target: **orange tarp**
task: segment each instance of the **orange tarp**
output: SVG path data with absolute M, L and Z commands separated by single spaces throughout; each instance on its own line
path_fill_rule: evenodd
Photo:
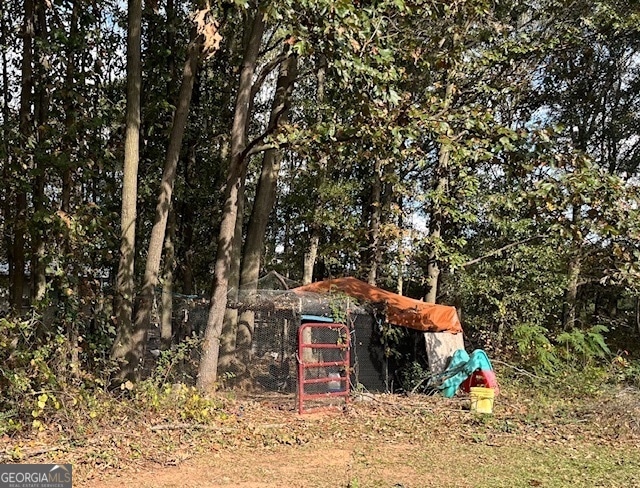
M 453 333 L 463 332 L 455 307 L 435 304 L 429 304 L 421 301 L 396 294 L 368 284 L 352 277 L 347 277 L 317 282 L 293 289 L 297 292 L 313 292 L 320 293 L 341 292 L 362 301 L 384 304 L 386 309 L 387 321 L 392 324 L 406 327 L 426 332 L 440 332 L 447 331 Z

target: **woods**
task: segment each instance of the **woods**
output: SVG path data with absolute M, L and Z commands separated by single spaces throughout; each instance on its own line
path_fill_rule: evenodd
M 640 329 L 639 246 L 640 9 L 634 2 L 486 1 L 264 1 L 103 0 L 8 0 L 0 5 L 1 127 L 0 306 L 0 388 L 17 396 L 49 384 L 95 383 L 110 388 L 144 378 L 149 328 L 161 326 L 162 350 L 169 351 L 196 337 L 197 387 L 210 392 L 220 385 L 219 371 L 237 371 L 250 360 L 252 312 L 229 313 L 226 300 L 235 293 L 256 289 L 259 277 L 272 270 L 298 284 L 348 275 L 424 301 L 456 305 L 470 341 L 516 363 L 549 371 L 624 354 L 637 360 Z M 208 303 L 207 318 L 195 332 L 177 299 L 196 296 Z M 15 408 L 13 400 L 5 398 L 2 407 Z

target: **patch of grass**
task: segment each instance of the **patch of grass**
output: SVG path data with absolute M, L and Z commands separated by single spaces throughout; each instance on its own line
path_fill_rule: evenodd
M 413 450 L 399 450 L 390 445 L 384 445 L 368 452 L 365 459 L 360 459 L 353 469 L 352 475 L 358 482 L 360 487 L 379 487 L 402 486 L 456 488 L 470 487 L 514 488 L 538 486 L 563 488 L 567 486 L 586 487 L 602 486 L 611 487 L 640 486 L 640 454 L 624 449 L 603 450 L 601 446 L 593 445 L 566 446 L 562 444 L 534 447 L 523 444 L 498 447 L 485 442 L 461 443 L 431 442 Z

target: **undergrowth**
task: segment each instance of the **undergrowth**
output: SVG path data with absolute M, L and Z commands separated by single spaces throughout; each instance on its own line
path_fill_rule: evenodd
M 59 330 L 44 330 L 37 319 L 11 320 L 3 317 L 0 321 L 0 430 L 0 436 L 21 436 L 50 431 L 67 432 L 73 436 L 96 430 L 111 423 L 123 424 L 140 422 L 147 418 L 205 423 L 217 418 L 223 408 L 219 399 L 206 397 L 193 386 L 188 386 L 192 381 L 194 350 L 199 346 L 199 340 L 192 338 L 169 350 L 162 352 L 148 378 L 135 384 L 128 381 L 115 390 L 109 389 L 109 377 L 115 366 L 107 361 L 93 373 L 81 370 L 73 371 L 69 368 L 67 335 Z

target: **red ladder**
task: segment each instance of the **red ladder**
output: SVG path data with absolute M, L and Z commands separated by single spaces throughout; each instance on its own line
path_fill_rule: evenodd
M 299 414 L 308 413 L 330 407 L 330 405 L 305 409 L 305 400 L 314 400 L 319 401 L 344 396 L 345 404 L 349 402 L 350 388 L 350 331 L 346 325 L 334 323 L 305 323 L 298 330 L 298 410 Z M 317 361 L 314 355 L 314 361 L 305 362 L 306 350 L 322 350 L 337 351 L 340 358 L 336 360 L 326 361 Z M 334 330 L 336 340 L 332 342 L 313 342 L 313 330 Z M 307 392 L 306 385 L 322 385 L 326 384 L 326 391 Z M 307 378 L 307 372 L 312 369 L 324 371 L 326 374 L 317 373 L 317 377 Z M 311 342 L 305 342 L 304 331 L 310 329 Z M 339 374 L 326 372 L 330 369 L 339 370 Z M 335 389 L 335 384 L 339 384 L 339 389 Z M 325 390 L 321 387 L 316 389 Z

